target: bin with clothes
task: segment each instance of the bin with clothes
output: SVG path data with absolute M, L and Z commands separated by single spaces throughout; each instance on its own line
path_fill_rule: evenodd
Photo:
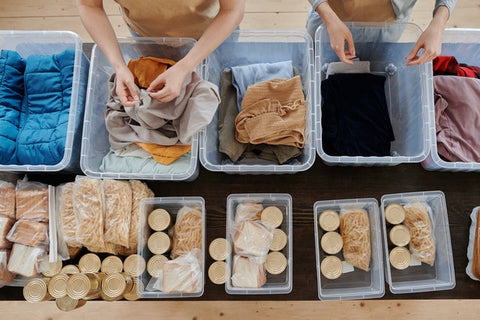
M 66 170 L 71 171 L 79 170 L 81 135 L 89 63 L 82 51 L 82 42 L 77 34 L 67 31 L 14 31 L 2 30 L 0 36 L 0 171 L 13 171 L 17 172 L 38 171 L 46 172 Z
M 82 146 L 81 163 L 82 170 L 89 177 L 108 177 L 120 179 L 185 180 L 194 180 L 198 174 L 198 142 L 197 133 L 210 122 L 218 106 L 219 98 L 217 86 L 203 79 L 202 64 L 191 75 L 187 76 L 180 95 L 170 102 L 164 103 L 150 97 L 146 89 L 154 79 L 181 58 L 193 47 L 195 40 L 184 38 L 125 38 L 119 40 L 120 49 L 133 75 L 140 94 L 140 100 L 132 107 L 124 107 L 115 92 L 115 77 L 114 70 L 98 46 L 92 48 L 92 63 L 88 89 Z
M 311 131 L 314 112 L 312 108 L 313 86 L 313 46 L 311 38 L 302 31 L 236 31 L 233 37 L 229 38 L 208 57 L 206 79 L 219 86 L 221 102 L 212 122 L 202 132 L 200 139 L 200 161 L 207 170 L 219 172 L 247 174 L 263 174 L 294 173 L 306 170 L 313 165 L 315 158 L 314 146 Z
M 391 165 L 420 162 L 427 156 L 429 148 L 428 123 L 429 123 L 428 110 L 431 100 L 427 90 L 430 73 L 431 63 L 417 66 L 406 66 L 406 57 L 422 32 L 418 26 L 408 23 L 383 24 L 373 23 L 366 24 L 350 23 L 348 26 L 352 33 L 357 56 L 351 66 L 340 61 L 331 47 L 326 27 L 320 26 L 317 30 L 315 38 L 316 98 L 315 104 L 316 114 L 316 144 L 317 152 L 324 162 L 331 165 Z
M 433 100 L 430 116 L 433 120 L 429 129 L 431 145 L 429 155 L 426 160 L 422 162 L 423 167 L 430 170 L 467 171 L 480 171 L 480 143 L 478 138 L 480 130 L 480 29 L 447 29 L 444 33 L 441 56 L 437 57 L 433 62 L 433 90 L 432 94 Z

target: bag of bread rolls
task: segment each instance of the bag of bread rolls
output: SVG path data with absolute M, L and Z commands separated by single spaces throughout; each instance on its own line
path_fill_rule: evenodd
M 37 275 L 37 266 L 39 261 L 46 253 L 44 248 L 40 247 L 33 247 L 27 246 L 20 244 L 15 243 L 12 248 L 11 254 L 9 258 L 7 267 L 10 272 L 21 275 L 25 277 L 32 277 Z
M 259 288 L 263 286 L 266 282 L 266 273 L 263 264 L 257 263 L 246 257 L 235 255 L 233 259 L 233 270 L 231 279 L 233 287 L 246 288 Z
M 15 277 L 15 274 L 9 271 L 8 271 L 7 267 L 8 259 L 10 254 L 10 250 L 0 250 L 0 287 L 13 281 Z
M 49 222 L 49 193 L 47 185 L 39 182 L 32 182 L 24 179 L 17 182 L 16 189 L 16 220 L 24 219 Z
M 193 250 L 183 255 L 176 259 L 167 261 L 163 266 L 163 275 L 161 287 L 161 290 L 166 293 L 194 293 L 202 291 L 203 278 L 201 264 L 202 254 L 200 249 L 193 249 Z
M 235 223 L 238 224 L 245 221 L 250 220 L 258 220 L 261 218 L 261 214 L 264 208 L 262 204 L 254 203 L 240 203 L 236 206 L 235 211 Z
M 232 235 L 234 251 L 236 254 L 253 259 L 258 263 L 263 263 L 265 260 L 269 250 L 271 243 L 273 239 L 274 229 L 271 225 L 260 220 L 253 221 L 251 220 L 247 220 L 235 225 L 232 231 Z
M 8 235 L 10 230 L 14 224 L 15 220 L 5 216 L 0 216 L 0 249 L 6 249 L 11 248 L 12 244 L 9 240 L 8 242 L 7 235 Z
M 4 216 L 11 219 L 15 219 L 15 185 L 11 183 L 4 181 L 0 180 L 0 216 Z
M 33 247 L 42 246 L 46 246 L 49 244 L 48 229 L 48 224 L 44 223 L 44 222 L 21 219 L 16 222 L 11 229 L 7 237 L 9 241 Z

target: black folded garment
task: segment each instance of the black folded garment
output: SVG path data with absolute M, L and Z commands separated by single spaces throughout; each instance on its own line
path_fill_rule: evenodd
M 323 101 L 322 108 L 322 131 L 323 148 L 326 154 L 333 156 L 390 156 L 390 143 L 395 139 L 389 116 L 385 95 L 384 85 L 386 77 L 372 74 L 335 74 L 321 82 L 321 92 Z

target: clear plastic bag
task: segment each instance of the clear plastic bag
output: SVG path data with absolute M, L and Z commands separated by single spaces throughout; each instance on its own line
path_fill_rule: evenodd
M 77 176 L 73 188 L 73 205 L 76 227 L 76 240 L 84 246 L 92 248 L 102 248 L 105 246 L 104 241 L 104 202 L 102 192 L 101 180 L 89 178 L 81 176 Z
M 16 219 L 18 220 L 23 219 L 41 221 L 49 221 L 49 193 L 47 185 L 39 182 L 32 182 L 25 179 L 17 182 L 16 189 Z
M 342 210 L 340 214 L 340 231 L 343 241 L 343 255 L 346 262 L 364 271 L 369 271 L 371 255 L 370 224 L 368 214 L 364 209 L 357 209 L 355 210 Z
M 76 239 L 76 223 L 73 208 L 73 190 L 74 182 L 68 182 L 68 183 L 60 185 L 55 188 L 56 202 L 56 208 L 55 212 L 57 225 L 57 239 L 58 253 L 63 260 L 71 259 L 68 247 L 83 247 Z
M 413 256 L 418 260 L 429 265 L 433 265 L 435 261 L 435 241 L 430 215 L 431 217 L 431 208 L 425 203 L 415 202 L 417 203 L 411 203 L 404 206 L 405 212 L 405 216 L 404 225 L 410 230 L 410 238 L 409 249 Z
M 15 185 L 11 183 L 4 181 L 0 180 L 0 216 L 5 216 L 11 219 L 15 219 Z
M 32 277 L 37 275 L 38 262 L 46 253 L 44 248 L 40 247 L 33 247 L 27 246 L 20 244 L 15 243 L 12 248 L 11 254 L 9 258 L 7 267 L 10 272 L 21 275 L 25 277 Z
M 7 267 L 9 255 L 10 255 L 10 251 L 8 250 L 0 250 L 0 286 L 7 284 L 13 281 L 15 277 L 15 274 L 9 271 Z
M 201 209 L 197 208 L 193 208 L 185 206 L 180 209 L 177 214 L 173 234 L 171 258 L 174 259 L 187 253 L 196 248 L 202 250 L 203 234 L 203 221 Z
M 163 278 L 161 284 L 161 290 L 166 293 L 191 293 L 200 292 L 202 289 L 203 276 L 202 275 L 201 262 L 202 254 L 200 249 L 193 249 L 193 250 L 175 259 L 166 262 L 163 267 Z
M 233 270 L 231 279 L 233 287 L 248 288 L 259 288 L 263 286 L 266 282 L 266 272 L 263 264 L 255 262 L 248 258 L 243 256 L 235 255 L 233 259 Z
M 48 224 L 43 222 L 21 219 L 16 222 L 11 229 L 7 236 L 8 241 L 33 247 L 40 246 L 46 246 L 49 244 L 48 229 L 49 231 Z
M 7 249 L 11 248 L 12 244 L 11 242 L 7 240 L 7 236 L 9 232 L 13 226 L 15 222 L 16 221 L 5 216 L 0 216 L 0 249 Z
M 239 204 L 238 204 L 235 210 L 235 224 L 238 224 L 244 221 L 251 220 L 259 220 L 261 216 L 261 214 L 264 208 L 262 204 L 252 203 L 241 203 Z
M 105 203 L 105 219 L 104 240 L 107 242 L 126 247 L 129 245 L 129 235 L 132 206 L 132 191 L 129 182 L 109 179 L 105 179 L 103 182 L 103 187 Z
M 274 229 L 271 225 L 260 220 L 255 221 L 247 220 L 235 225 L 232 231 L 232 235 L 234 250 L 235 254 L 251 258 L 254 262 L 260 263 L 264 263 L 273 239 Z

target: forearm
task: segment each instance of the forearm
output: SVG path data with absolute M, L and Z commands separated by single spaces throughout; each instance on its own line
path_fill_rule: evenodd
M 309 2 L 312 6 L 313 10 L 316 10 L 318 6 L 322 3 L 327 2 L 327 0 L 308 0 Z
M 77 0 L 77 5 L 80 17 L 84 26 L 95 42 L 100 48 L 112 65 L 116 71 L 123 67 L 126 67 L 125 62 L 122 56 L 114 31 L 104 10 L 102 0 Z
M 434 28 L 438 30 L 438 32 L 442 33 L 448 21 L 450 13 L 449 9 L 445 6 L 441 5 L 435 10 L 433 18 L 429 25 L 429 26 Z
M 448 18 L 452 12 L 457 0 L 437 0 L 435 1 L 434 16 L 439 8 L 444 7 L 447 9 L 448 9 L 448 15 L 447 20 Z
M 328 27 L 331 23 L 334 23 L 340 21 L 340 20 L 336 14 L 330 6 L 327 1 L 324 1 L 318 5 L 315 9 L 315 10 L 318 14 L 322 20 L 324 24 Z
M 220 2 L 220 10 L 219 12 L 206 29 L 198 41 L 185 57 L 177 63 L 184 67 L 186 70 L 193 71 L 199 63 L 203 60 L 223 42 L 235 29 L 240 23 L 243 18 L 244 8 L 244 0 L 224 0 Z

